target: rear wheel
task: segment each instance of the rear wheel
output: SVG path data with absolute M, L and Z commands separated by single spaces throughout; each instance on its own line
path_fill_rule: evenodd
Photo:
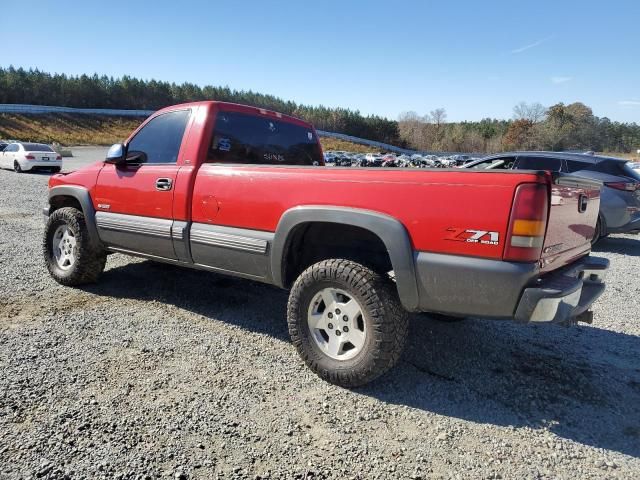
M 23 171 L 18 161 L 16 161 L 18 160 L 14 161 L 14 171 L 17 173 L 23 173 Z
M 402 352 L 407 333 L 408 315 L 399 302 L 395 285 L 389 278 L 351 260 L 331 259 L 314 264 L 302 273 L 293 286 L 288 302 L 288 323 L 291 339 L 298 352 L 309 368 L 326 381 L 345 387 L 355 387 L 368 383 L 390 369 L 398 360 Z
M 594 246 L 601 238 L 605 236 L 603 231 L 602 222 L 600 217 L 598 217 L 593 236 L 591 240 L 591 245 Z
M 43 252 L 48 269 L 51 275 L 57 282 L 67 286 L 75 286 L 95 282 L 104 269 L 106 261 L 106 252 L 102 250 L 92 246 L 83 213 L 75 208 L 67 207 L 55 211 L 50 215 L 46 226 L 43 244 Z

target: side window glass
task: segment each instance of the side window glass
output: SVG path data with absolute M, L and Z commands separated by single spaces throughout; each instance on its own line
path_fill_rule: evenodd
M 556 158 L 540 157 L 520 157 L 518 160 L 518 169 L 529 170 L 546 170 L 550 171 L 557 172 L 561 171 L 562 164 L 561 160 Z
M 181 110 L 160 115 L 154 118 L 141 129 L 129 143 L 127 147 L 127 158 L 131 163 L 152 164 L 171 164 L 176 163 L 190 112 L 189 110 Z
M 567 172 L 572 173 L 580 170 L 584 170 L 589 168 L 589 164 L 586 164 L 582 162 L 570 160 L 566 160 L 567 168 Z
M 503 157 L 501 158 L 496 158 L 477 164 L 472 168 L 479 169 L 489 169 L 493 170 L 502 169 L 512 169 L 515 161 L 515 157 Z

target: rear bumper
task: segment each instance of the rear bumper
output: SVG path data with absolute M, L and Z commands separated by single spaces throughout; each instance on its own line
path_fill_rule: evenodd
M 522 322 L 538 322 L 567 323 L 588 310 L 593 303 L 603 292 L 605 287 L 604 279 L 610 263 L 607 259 L 595 257 L 586 257 L 565 268 L 540 278 L 535 281 L 534 285 L 525 288 L 515 313 L 515 320 Z
M 609 264 L 608 260 L 587 256 L 553 272 L 541 276 L 537 263 L 521 263 L 420 252 L 415 257 L 419 302 L 418 311 L 440 313 L 458 316 L 477 316 L 508 319 L 514 319 L 521 322 L 566 322 L 586 311 L 604 290 L 603 280 Z
M 21 169 L 26 171 L 31 170 L 35 168 L 53 168 L 62 167 L 62 161 L 33 161 L 23 160 L 19 162 Z

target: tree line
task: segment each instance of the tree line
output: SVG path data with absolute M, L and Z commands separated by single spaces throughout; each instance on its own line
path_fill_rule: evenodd
M 254 92 L 207 85 L 203 87 L 190 83 L 179 84 L 153 80 L 143 80 L 128 76 L 115 78 L 104 75 L 82 75 L 50 74 L 36 69 L 10 68 L 0 68 L 0 103 L 16 103 L 84 108 L 102 108 L 155 110 L 171 105 L 193 101 L 214 100 L 234 102 L 273 110 L 305 119 L 313 123 L 317 129 L 337 132 L 391 144 L 401 143 L 397 122 L 375 115 L 364 116 L 358 111 L 342 108 L 302 105 L 273 96 Z
M 0 68 L 0 103 L 18 103 L 86 108 L 106 108 L 155 110 L 169 105 L 191 101 L 210 100 L 228 101 L 266 108 L 302 118 L 313 123 L 316 128 L 425 151 L 496 152 L 508 150 L 531 149 L 558 150 L 583 150 L 627 152 L 640 148 L 640 126 L 635 123 L 623 123 L 595 116 L 589 107 L 579 102 L 567 105 L 560 103 L 547 108 L 538 103 L 521 103 L 514 107 L 514 116 L 511 120 L 486 119 L 470 122 L 447 122 L 447 112 L 440 107 L 423 116 L 411 111 L 401 114 L 397 121 L 373 115 L 366 116 L 351 109 L 302 105 L 273 96 L 255 92 L 208 85 L 203 87 L 190 83 L 179 84 L 154 80 L 143 80 L 128 76 L 117 78 L 107 76 L 51 74 L 36 69 Z
M 595 116 L 591 108 L 579 102 L 568 104 L 558 103 L 547 108 L 539 103 L 529 103 L 522 102 L 514 107 L 512 120 L 499 120 L 487 118 L 476 122 L 447 123 L 445 109 L 436 109 L 422 116 L 414 112 L 404 112 L 399 117 L 399 128 L 401 140 L 417 149 L 429 151 L 493 152 L 513 150 L 551 150 L 555 151 L 576 150 L 585 150 L 628 153 L 640 148 L 640 125 L 633 123 L 612 122 L 609 118 Z

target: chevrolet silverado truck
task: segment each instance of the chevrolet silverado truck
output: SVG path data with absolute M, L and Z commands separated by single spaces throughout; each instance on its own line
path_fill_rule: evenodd
M 97 281 L 105 266 L 107 254 L 115 252 L 186 267 L 242 277 L 290 290 L 286 316 L 292 341 L 305 363 L 323 379 L 349 388 L 365 384 L 391 368 L 400 357 L 407 334 L 409 312 L 429 312 L 456 317 L 474 316 L 530 322 L 571 324 L 591 320 L 590 306 L 603 291 L 608 260 L 589 256 L 599 210 L 600 184 L 595 181 L 548 171 L 477 171 L 465 169 L 357 169 L 326 166 L 314 126 L 298 119 L 263 109 L 220 102 L 200 102 L 169 107 L 152 114 L 124 143 L 110 147 L 106 159 L 72 173 L 55 175 L 50 178 L 43 251 L 50 276 L 63 285 L 74 286 Z

